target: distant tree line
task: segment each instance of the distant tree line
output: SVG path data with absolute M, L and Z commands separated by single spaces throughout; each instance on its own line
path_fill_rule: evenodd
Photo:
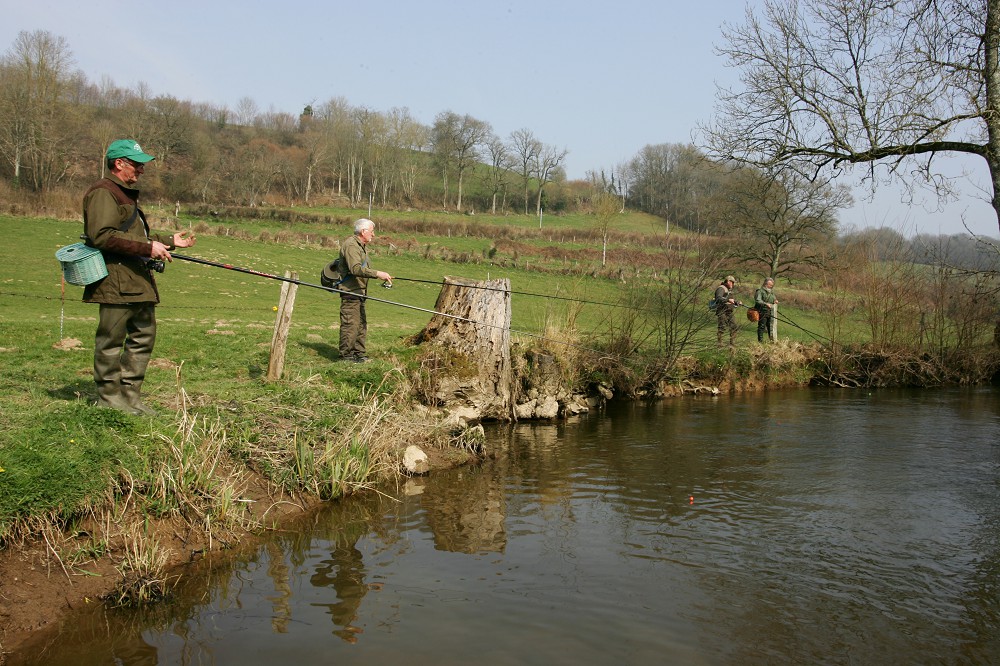
M 164 199 L 219 204 L 258 205 L 263 201 L 290 204 L 345 202 L 355 206 L 371 202 L 381 206 L 436 205 L 456 211 L 484 210 L 507 211 L 516 203 L 518 211 L 541 211 L 549 183 L 566 180 L 562 165 L 568 151 L 542 143 L 528 128 L 498 137 L 488 122 L 449 111 L 439 113 L 431 127 L 418 122 L 405 107 L 383 112 L 351 105 L 343 97 L 305 106 L 299 115 L 276 111 L 261 111 L 250 97 L 241 99 L 235 109 L 152 94 L 144 85 L 125 90 L 106 80 L 94 84 L 75 68 L 67 40 L 45 31 L 21 32 L 0 63 L 0 176 L 15 189 L 43 195 L 61 186 L 77 186 L 101 173 L 103 149 L 115 138 L 133 137 L 158 158 L 143 183 L 150 195 Z M 570 200 L 555 192 L 554 206 L 565 208 Z
M 660 217 L 667 232 L 673 226 L 704 234 L 735 237 L 733 256 L 762 273 L 781 275 L 822 263 L 837 232 L 839 211 L 852 203 L 849 190 L 802 177 L 795 172 L 710 158 L 693 145 L 652 144 L 609 172 L 589 172 L 584 180 L 567 182 L 564 165 L 568 151 L 542 142 L 527 127 L 499 137 L 487 121 L 447 110 L 438 114 L 430 127 L 416 120 L 405 107 L 384 112 L 352 105 L 340 97 L 304 106 L 300 114 L 260 110 L 251 98 L 240 99 L 235 109 L 152 94 L 144 84 L 126 90 L 105 79 L 96 84 L 75 68 L 68 41 L 45 31 L 21 32 L 0 61 L 0 187 L 23 196 L 44 197 L 58 191 L 75 194 L 102 172 L 105 147 L 116 138 L 133 137 L 158 158 L 142 183 L 148 198 L 211 206 L 322 205 L 435 208 L 468 213 L 535 214 L 581 211 L 595 214 L 606 251 L 616 212 L 628 207 Z M 954 238 L 947 245 L 969 259 L 975 253 Z M 941 246 L 941 239 L 923 239 L 924 246 Z

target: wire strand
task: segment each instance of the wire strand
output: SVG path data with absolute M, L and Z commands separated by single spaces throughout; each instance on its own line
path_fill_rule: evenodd
M 604 352 L 565 341 L 547 337 L 542 335 L 489 323 L 477 321 L 469 318 L 442 312 L 430 309 L 366 295 L 364 299 L 419 311 L 472 324 L 501 330 L 587 351 L 600 355 L 606 355 Z M 334 287 L 328 287 L 292 278 L 276 275 L 223 263 L 172 253 L 171 257 L 191 262 L 277 280 L 343 295 L 355 295 L 350 292 Z
M 611 303 L 546 294 L 502 289 L 498 288 L 475 285 L 462 285 L 470 288 L 491 291 L 498 291 L 512 294 L 513 295 L 522 295 L 552 299 L 570 301 L 586 304 L 623 308 L 637 310 L 648 311 L 647 309 L 620 303 Z M 398 277 L 393 277 L 393 281 L 397 280 L 439 285 L 446 284 L 442 281 L 425 280 L 421 279 Z

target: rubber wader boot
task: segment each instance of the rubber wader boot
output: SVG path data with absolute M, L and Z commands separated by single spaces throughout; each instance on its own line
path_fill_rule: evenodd
M 141 381 L 132 383 L 122 383 L 121 388 L 122 399 L 127 403 L 128 409 L 133 414 L 140 415 L 151 416 L 157 413 L 154 409 L 142 403 L 140 397 Z
M 156 411 L 142 403 L 140 394 L 152 350 L 155 337 L 151 329 L 144 329 L 132 333 L 130 338 L 126 340 L 125 349 L 121 356 L 121 394 L 130 407 L 133 413 L 139 415 L 155 415 Z
M 109 408 L 128 413 L 133 413 L 133 409 L 119 391 L 119 386 L 117 382 L 104 382 L 97 384 L 97 396 L 96 406 L 104 408 Z

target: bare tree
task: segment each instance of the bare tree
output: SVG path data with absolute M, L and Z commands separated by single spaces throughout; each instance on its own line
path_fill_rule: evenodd
M 437 116 L 431 130 L 431 144 L 435 165 L 442 179 L 443 197 L 442 206 L 448 209 L 449 201 L 449 176 L 455 165 L 457 148 L 455 144 L 455 138 L 457 134 L 457 128 L 458 116 L 452 112 L 444 112 Z
M 242 205 L 255 206 L 267 196 L 276 180 L 282 172 L 282 165 L 279 154 L 274 145 L 261 140 L 254 140 L 239 149 L 229 162 L 227 172 L 233 195 Z
M 238 102 L 234 116 L 234 122 L 238 125 L 245 127 L 253 126 L 259 113 L 259 108 L 255 101 L 250 96 L 243 96 Z
M 869 330 L 872 344 L 879 349 L 886 349 L 912 342 L 919 337 L 920 304 L 913 299 L 913 286 L 917 281 L 917 269 L 905 244 L 892 247 L 878 247 L 871 236 L 861 236 L 861 242 L 855 247 L 850 249 L 856 258 L 853 267 L 857 282 L 853 290 L 860 294 L 857 310 L 860 317 Z
M 734 191 L 734 216 L 730 224 L 742 236 L 742 242 L 736 251 L 739 258 L 749 263 L 763 266 L 767 275 L 775 277 L 784 273 L 795 271 L 799 265 L 818 265 L 822 256 L 819 250 L 836 232 L 836 212 L 854 203 L 847 186 L 833 186 L 813 182 L 789 169 L 763 173 L 746 167 L 740 170 L 739 181 L 743 185 Z
M 68 139 L 76 129 L 70 122 L 72 115 L 64 99 L 64 91 L 69 81 L 72 56 L 66 39 L 38 29 L 33 32 L 21 31 L 0 65 L 0 151 L 12 168 L 16 185 L 27 180 L 36 191 L 47 189 L 60 179 L 68 165 L 67 148 L 71 143 Z M 24 178 L 23 170 L 28 169 L 28 177 Z
M 505 208 L 506 194 L 509 174 L 515 166 L 514 159 L 507 144 L 498 136 L 492 133 L 484 143 L 490 159 L 486 179 L 491 195 L 491 213 L 495 215 L 497 211 L 497 198 L 502 192 L 504 196 L 500 207 Z
M 463 185 L 464 177 L 479 159 L 479 147 L 491 133 L 490 125 L 467 114 L 461 116 L 451 111 L 441 112 L 436 118 L 432 131 L 435 148 L 441 164 L 447 199 L 447 173 L 453 167 L 457 176 L 458 191 L 456 209 L 462 211 Z
M 309 203 L 316 174 L 331 160 L 335 150 L 336 142 L 332 130 L 332 124 L 322 120 L 316 120 L 316 115 L 314 110 L 306 122 L 302 123 L 303 130 L 302 143 L 306 150 L 305 169 L 304 202 Z
M 628 164 L 628 203 L 638 209 L 663 218 L 669 233 L 671 222 L 689 230 L 713 233 L 726 231 L 725 224 L 731 216 L 729 201 L 733 183 L 732 171 L 719 162 L 712 160 L 692 145 L 672 144 L 660 144 L 644 146 Z
M 817 169 L 864 163 L 872 186 L 885 179 L 930 183 L 943 198 L 951 193 L 949 180 L 935 170 L 934 155 L 953 152 L 984 158 L 992 179 L 991 203 L 1000 221 L 1000 6 L 1000 0 L 764 0 L 758 16 L 749 8 L 745 25 L 723 29 L 727 45 L 719 50 L 743 75 L 739 90 L 720 89 L 717 120 L 704 130 L 708 144 L 720 155 L 756 163 L 805 161 Z M 915 164 L 916 181 L 908 178 L 909 164 Z M 886 165 L 886 172 L 876 172 L 877 165 Z
M 537 140 L 529 129 L 524 128 L 513 131 L 510 137 L 510 144 L 514 153 L 522 182 L 524 199 L 524 215 L 528 214 L 529 191 L 531 180 L 535 174 L 534 169 L 538 160 L 538 156 L 542 149 L 542 143 Z
M 171 96 L 161 96 L 152 100 L 149 110 L 153 122 L 149 138 L 155 144 L 157 151 L 157 160 L 159 167 L 167 163 L 174 154 L 183 153 L 189 148 L 192 138 L 193 115 L 190 103 L 181 101 Z
M 429 141 L 429 128 L 413 118 L 408 108 L 393 108 L 387 116 L 389 127 L 389 138 L 391 151 L 389 161 L 390 172 L 386 182 L 392 181 L 398 182 L 402 195 L 411 200 L 416 194 L 416 181 L 421 162 L 416 155 Z
M 607 189 L 602 189 L 593 196 L 592 203 L 597 227 L 601 233 L 602 239 L 602 267 L 606 266 L 607 260 L 607 250 L 610 228 L 615 218 L 620 212 L 620 202 L 618 196 Z
M 545 185 L 549 183 L 559 171 L 564 160 L 568 153 L 566 149 L 560 150 L 554 146 L 542 145 L 536 154 L 533 171 L 538 183 L 538 187 L 536 199 L 536 214 L 541 215 L 541 202 Z
M 346 99 L 342 97 L 332 98 L 314 109 L 314 120 L 322 123 L 328 136 L 328 143 L 331 153 L 329 159 L 334 178 L 331 184 L 333 192 L 338 195 L 343 195 L 344 178 L 349 167 L 349 163 L 351 146 L 354 141 L 354 131 L 352 115 L 352 108 Z

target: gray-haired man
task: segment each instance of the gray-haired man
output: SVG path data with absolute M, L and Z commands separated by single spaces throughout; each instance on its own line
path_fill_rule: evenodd
M 354 234 L 342 242 L 337 264 L 342 272 L 342 280 L 338 287 L 341 292 L 339 352 L 342 360 L 361 363 L 367 361 L 366 343 L 367 323 L 365 304 L 368 279 L 372 278 L 387 281 L 391 284 L 392 276 L 386 272 L 372 269 L 369 264 L 366 246 L 374 237 L 374 222 L 364 217 L 354 223 Z

